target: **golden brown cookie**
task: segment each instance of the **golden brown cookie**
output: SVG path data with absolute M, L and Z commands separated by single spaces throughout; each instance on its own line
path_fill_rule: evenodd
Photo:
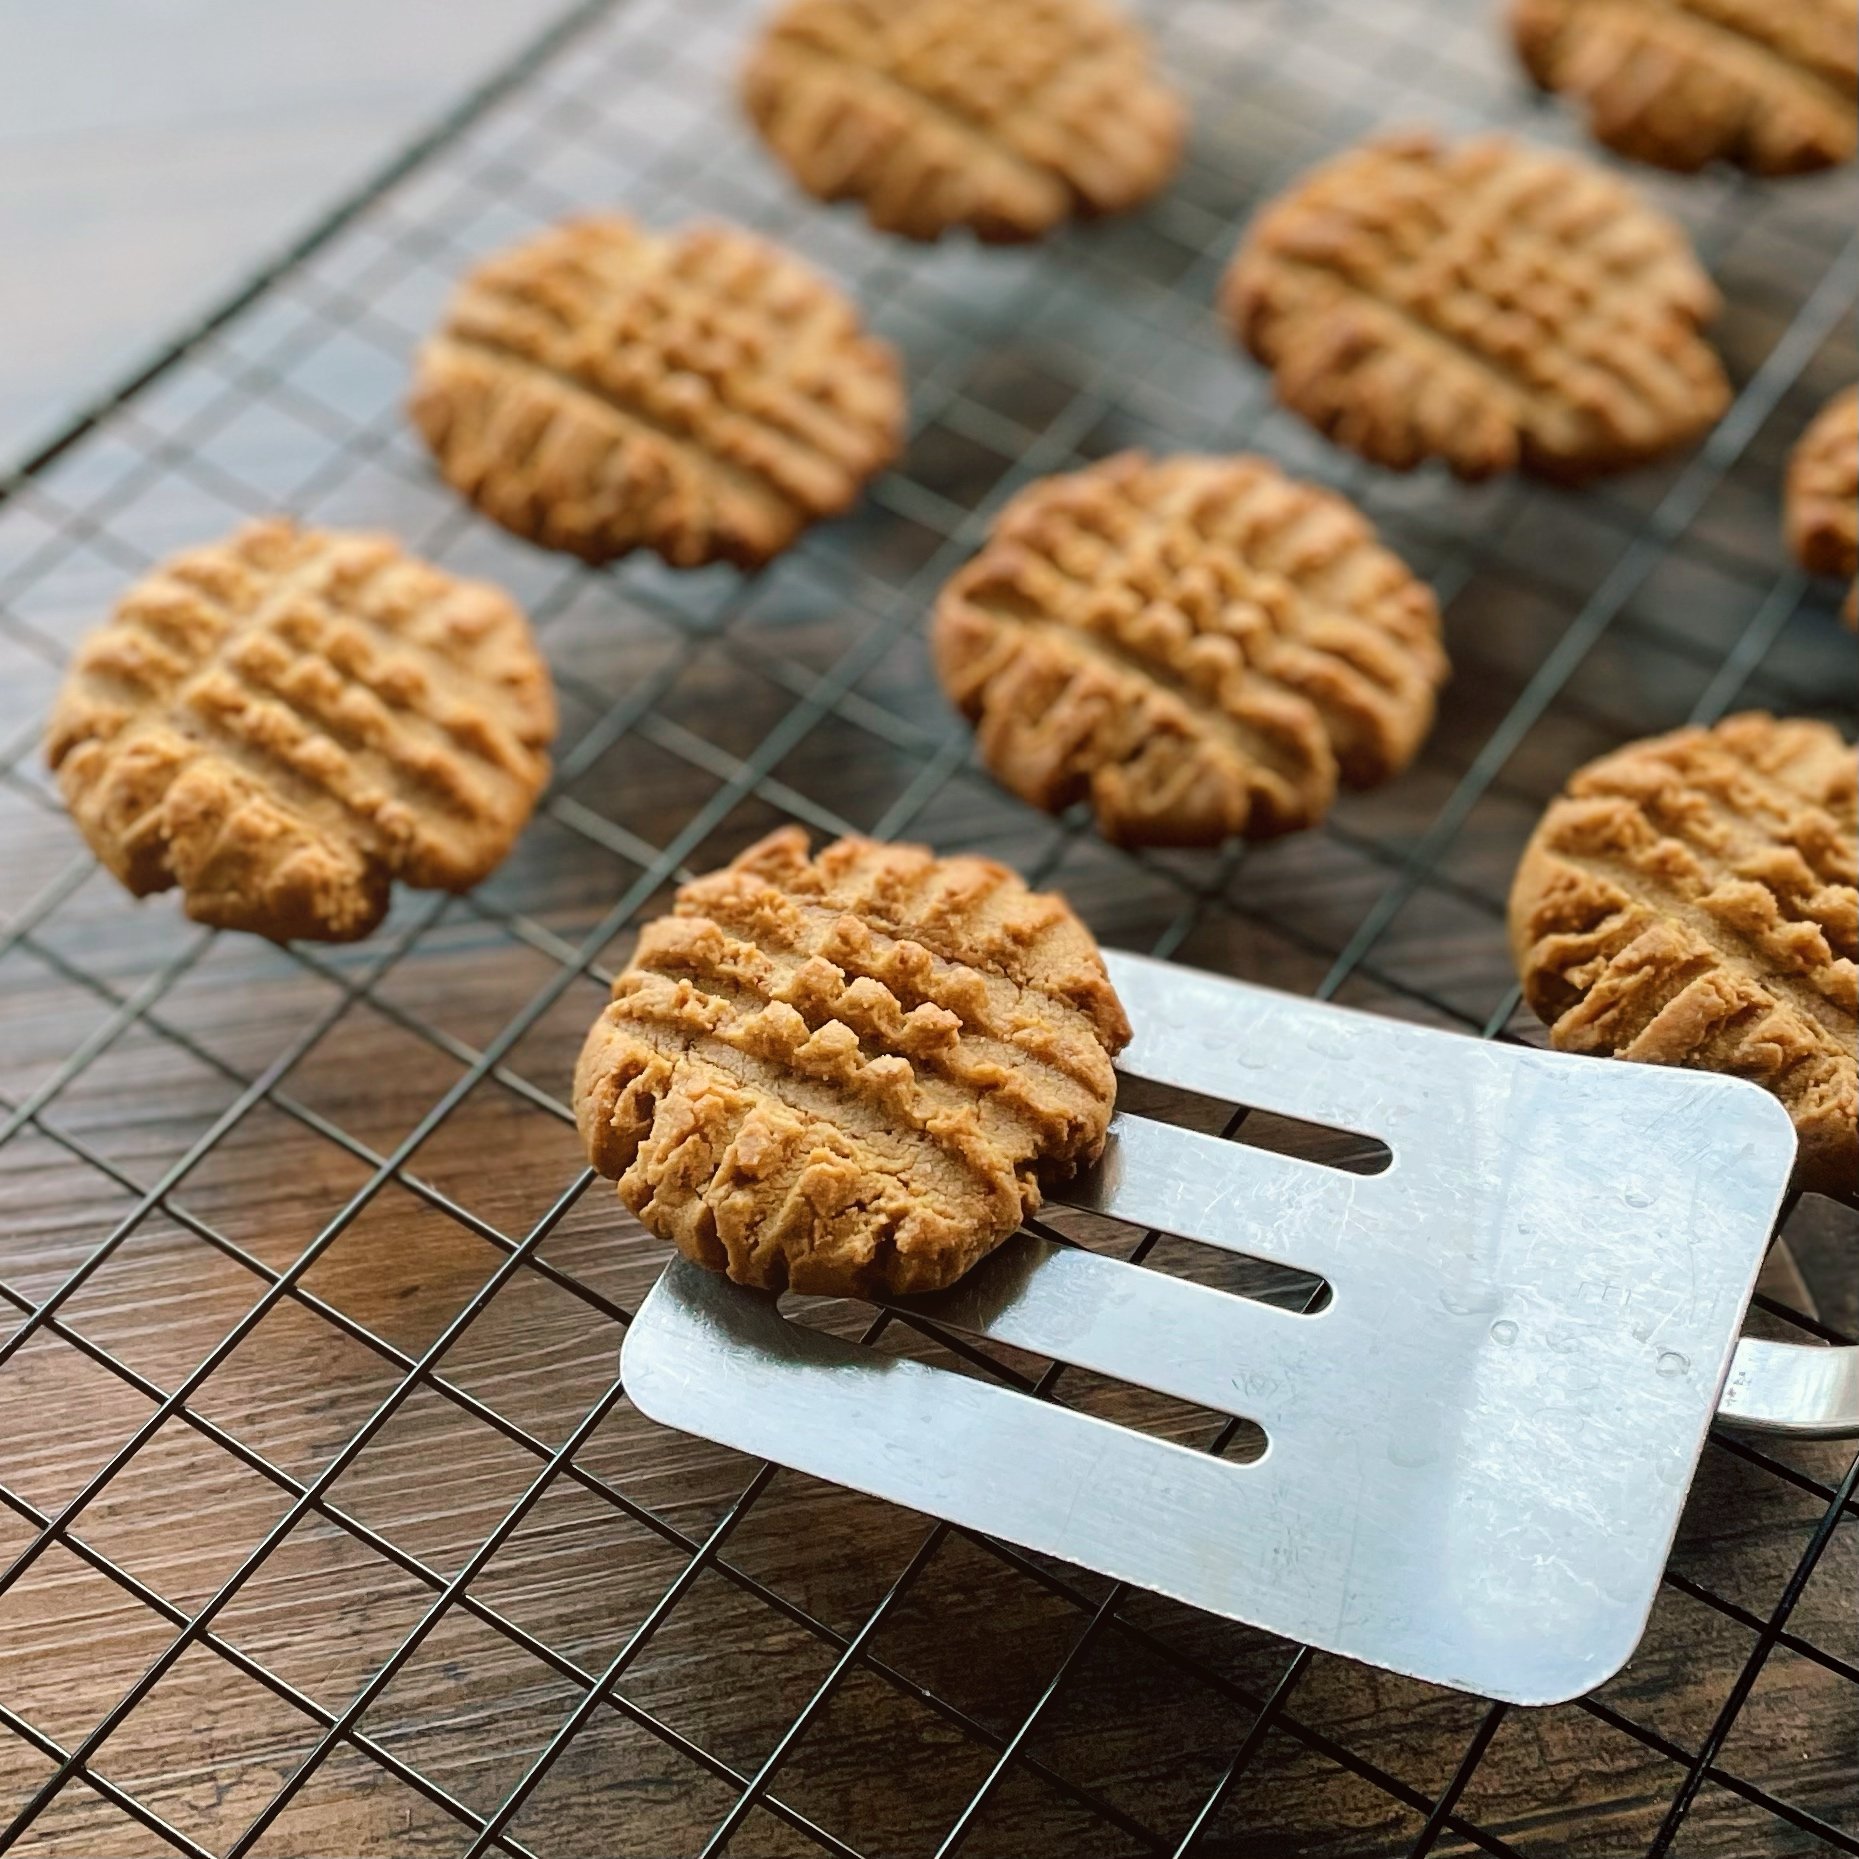
M 1159 191 L 1178 166 L 1185 121 L 1180 99 L 1153 73 L 1146 43 L 1135 27 L 1097 0 L 786 0 L 764 30 L 742 76 L 745 105 L 764 139 L 801 185 L 820 200 L 859 199 L 874 227 L 924 241 L 963 226 L 989 242 L 1034 240 L 1071 215 L 1125 211 Z
M 346 940 L 365 935 L 386 912 L 391 880 L 461 891 L 493 870 L 518 835 L 546 778 L 555 717 L 551 684 L 522 612 L 497 588 L 448 576 L 379 535 L 308 530 L 281 519 L 251 524 L 222 543 L 173 556 L 126 592 L 108 623 L 83 641 L 50 720 L 47 751 L 72 815 L 98 857 L 137 896 L 179 885 L 191 918 L 272 937 Z
M 1698 436 L 1724 411 L 1730 391 L 1718 358 L 1697 332 L 1718 308 L 1718 296 L 1680 230 L 1598 166 L 1489 135 L 1448 146 L 1423 133 L 1368 141 L 1313 170 L 1259 215 L 1222 281 L 1222 307 L 1239 337 L 1275 375 L 1278 397 L 1338 443 L 1397 470 L 1439 457 L 1466 479 L 1520 467 L 1567 480 L 1624 468 Z
M 1104 835 L 1125 844 L 1212 845 L 1235 833 L 1257 838 L 1310 826 L 1326 815 L 1339 780 L 1370 787 L 1403 768 L 1426 736 L 1446 669 L 1434 599 L 1343 497 L 1286 477 L 1262 457 L 1155 458 L 1128 451 L 1081 472 L 1037 481 L 1006 506 L 982 551 L 947 584 L 936 609 L 932 642 L 944 690 L 976 726 L 982 757 L 995 776 L 1023 799 L 1052 811 L 1088 798 Z
M 864 333 L 853 305 L 835 288 L 783 250 L 737 229 L 713 225 L 655 235 L 620 217 L 571 220 L 484 262 L 461 282 L 439 331 L 421 348 L 410 410 L 447 480 L 492 519 L 528 539 L 599 563 L 645 546 L 681 568 L 722 560 L 754 567 L 787 547 L 810 521 L 845 510 L 900 447 L 905 397 L 892 350 Z
M 1816 170 L 1851 158 L 1859 132 L 1859 11 L 1851 0 L 1512 0 L 1511 22 L 1519 53 L 1537 83 L 1581 105 L 1596 139 L 1624 155 L 1670 169 L 1691 172 L 1718 158 L 1767 176 Z
M 1859 500 L 1859 388 L 1848 388 L 1828 402 L 1803 434 L 1790 456 L 1786 492 L 1786 530 L 1791 549 L 1807 572 L 1848 579 L 1850 585 L 1843 611 L 1848 626 L 1859 626 Z
M 650 923 L 580 1054 L 575 1109 L 591 1161 L 645 1225 L 699 1263 L 748 1285 L 830 1295 L 925 1292 L 947 1286 L 996 1246 L 1040 1203 L 1036 1169 L 1081 1167 L 1101 1152 L 1115 1093 L 1111 1060 L 1130 1032 L 1093 940 L 1059 897 L 1030 893 L 1010 870 L 974 857 L 936 858 L 923 848 L 844 838 L 809 858 L 806 834 L 788 827 L 679 892 L 674 914 Z
M 1765 1085 L 1789 1108 L 1800 1140 L 1798 1178 L 1804 1186 L 1851 1195 L 1859 1181 L 1859 1087 L 1855 1080 L 1855 1014 L 1859 951 L 1854 752 L 1829 725 L 1752 713 L 1630 745 L 1581 769 L 1546 814 L 1520 863 L 1510 901 L 1511 940 L 1527 998 L 1561 1050 L 1724 1071 Z

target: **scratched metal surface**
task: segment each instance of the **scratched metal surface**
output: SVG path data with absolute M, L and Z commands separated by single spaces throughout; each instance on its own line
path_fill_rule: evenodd
M 1591 1699 L 1509 1713 L 1291 1646 L 1080 1574 L 653 1428 L 614 1381 L 619 1338 L 662 1256 L 585 1177 L 563 1102 L 577 1042 L 632 934 L 673 884 L 785 818 L 986 850 L 1067 891 L 1108 942 L 1433 1024 L 1536 1040 L 1515 1009 L 1500 904 L 1522 837 L 1571 765 L 1633 735 L 1743 704 L 1850 717 L 1855 661 L 1831 591 L 1789 573 L 1775 535 L 1785 450 L 1824 396 L 1854 377 L 1854 176 L 1762 187 L 1721 176 L 1644 183 L 1695 231 L 1728 300 L 1718 331 L 1739 405 L 1700 453 L 1581 494 L 1359 469 L 1280 413 L 1208 311 L 1217 270 L 1253 206 L 1304 163 L 1380 122 L 1510 123 L 1566 144 L 1571 125 L 1521 90 L 1486 11 L 1443 0 L 1171 0 L 1150 13 L 1197 120 L 1182 180 L 1148 212 L 1021 252 L 902 248 L 797 197 L 743 135 L 728 90 L 750 8 L 624 0 L 581 9 L 573 32 L 283 272 L 20 481 L 0 501 L 0 1471 L 0 1839 L 23 1851 L 695 1853 L 726 1823 L 732 1852 L 1309 1854 L 1796 1855 L 1859 1851 L 1859 1532 L 1851 1451 L 1710 1444 L 1643 1650 Z M 509 864 L 469 900 L 408 896 L 361 947 L 283 950 L 190 928 L 166 899 L 135 907 L 84 856 L 38 765 L 39 723 L 71 644 L 148 559 L 278 506 L 321 522 L 381 524 L 449 566 L 504 581 L 534 611 L 564 699 L 557 785 Z M 1009 801 L 980 774 L 929 676 L 919 626 L 933 589 L 1027 478 L 1126 445 L 1252 447 L 1355 494 L 1441 592 L 1456 678 L 1419 764 L 1315 833 L 1245 854 L 1130 858 Z M 463 261 L 563 210 L 620 201 L 657 222 L 725 213 L 785 238 L 852 288 L 911 365 L 912 442 L 866 504 L 754 580 L 633 563 L 593 574 L 497 536 L 435 484 L 399 413 L 410 347 Z M 1859 1332 L 1852 1211 L 1810 1197 L 1785 1222 L 1826 1331 Z M 1070 1374 L 1056 1398 L 1197 1443 L 1207 1415 Z M 1287 1124 L 1282 1146 L 1349 1164 L 1348 1142 Z M 883 1346 L 934 1352 L 900 1325 Z

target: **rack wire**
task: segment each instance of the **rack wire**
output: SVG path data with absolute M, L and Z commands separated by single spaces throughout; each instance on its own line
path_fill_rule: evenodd
M 1486 11 L 1441 0 L 1164 0 L 1150 15 L 1197 122 L 1185 175 L 1149 212 L 1017 252 L 902 247 L 797 197 L 741 132 L 728 93 L 751 8 L 587 0 L 316 228 L 0 486 L 0 1205 L 0 1845 L 25 1851 L 646 1853 L 1747 1854 L 1859 1853 L 1859 1459 L 1713 1437 L 1645 1647 L 1621 1678 L 1562 1710 L 1520 1713 L 1364 1670 L 650 1427 L 625 1404 L 616 1343 L 662 1257 L 582 1168 L 564 1095 L 575 1048 L 635 930 L 674 885 L 783 820 L 986 850 L 1067 891 L 1106 940 L 1490 1037 L 1541 1038 L 1518 1008 L 1500 925 L 1510 866 L 1539 808 L 1577 761 L 1636 734 L 1744 706 L 1850 715 L 1854 667 L 1828 591 L 1784 566 L 1774 524 L 1784 451 L 1823 396 L 1854 376 L 1855 183 L 1637 178 L 1690 227 L 1727 293 L 1720 340 L 1741 391 L 1694 456 L 1576 496 L 1514 481 L 1476 489 L 1359 468 L 1280 413 L 1210 315 L 1213 281 L 1249 211 L 1307 162 L 1384 122 L 1503 123 L 1571 143 L 1571 126 L 1522 91 Z M 79 848 L 37 763 L 43 710 L 74 640 L 148 561 L 272 508 L 390 529 L 436 561 L 510 585 L 539 624 L 564 703 L 559 768 L 537 822 L 502 873 L 466 899 L 403 894 L 377 937 L 353 949 L 273 948 L 129 903 Z M 1259 450 L 1351 492 L 1440 592 L 1457 678 L 1417 768 L 1304 837 L 1255 851 L 1131 857 L 994 789 L 928 678 L 919 622 L 935 589 L 1018 485 L 1130 444 Z M 846 282 L 910 363 L 912 444 L 865 505 L 759 576 L 567 565 L 494 534 L 436 485 L 399 412 L 410 351 L 462 263 L 559 213 L 617 201 L 658 222 L 718 213 L 770 231 Z M 1859 1327 L 1851 1211 L 1809 1196 L 1782 1223 L 1805 1277 L 1758 1299 L 1778 1331 L 1847 1341 Z M 1118 1415 L 1118 1391 L 976 1353 L 967 1366 Z M 872 1346 L 938 1346 L 880 1320 Z

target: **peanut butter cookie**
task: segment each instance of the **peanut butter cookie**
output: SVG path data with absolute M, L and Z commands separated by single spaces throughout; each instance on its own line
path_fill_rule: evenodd
M 1859 1087 L 1855 1081 L 1855 1012 L 1859 954 L 1854 751 L 1826 724 L 1752 714 L 1630 745 L 1581 769 L 1546 814 L 1519 865 L 1510 902 L 1510 935 L 1525 993 L 1558 1049 L 1728 1072 L 1763 1084 L 1789 1108 L 1799 1134 L 1801 1185 L 1850 1195 L 1859 1183 Z
M 50 721 L 47 752 L 72 815 L 98 857 L 137 896 L 179 885 L 191 918 L 272 937 L 346 940 L 365 935 L 385 913 L 392 878 L 423 887 L 464 890 L 496 867 L 520 831 L 546 778 L 555 718 L 550 682 L 521 611 L 495 587 L 457 579 L 408 555 L 386 536 L 306 530 L 276 519 L 248 526 L 223 543 L 174 556 L 128 590 L 108 623 L 82 643 Z
M 1679 229 L 1597 166 L 1490 135 L 1448 146 L 1423 133 L 1369 141 L 1314 169 L 1257 218 L 1222 282 L 1222 305 L 1238 336 L 1275 375 L 1278 397 L 1330 437 L 1378 464 L 1404 470 L 1436 457 L 1472 480 L 1517 467 L 1568 480 L 1627 467 L 1696 437 L 1724 411 L 1730 392 L 1719 360 L 1697 332 L 1719 307 L 1716 292 Z
M 522 537 L 599 563 L 645 546 L 681 568 L 725 560 L 751 568 L 786 548 L 810 521 L 847 509 L 867 479 L 897 455 L 905 398 L 894 352 L 863 332 L 853 305 L 835 288 L 781 249 L 736 229 L 709 225 L 658 236 L 616 216 L 569 221 L 483 263 L 462 281 L 440 329 L 420 352 L 410 411 L 447 480 L 488 516 Z
M 1511 19 L 1518 50 L 1536 83 L 1570 98 L 1585 110 L 1593 136 L 1623 155 L 1674 170 L 1693 171 L 1718 158 L 1770 177 L 1819 169 L 1850 159 L 1859 135 L 1859 10 L 1848 0 L 1513 0 Z
M 1786 527 L 1789 544 L 1800 563 L 1808 572 L 1843 578 L 1851 582 L 1843 610 L 1848 626 L 1859 626 L 1859 500 L 1859 388 L 1849 388 L 1828 403 L 1803 434 L 1790 457 L 1786 493 Z
M 1040 1200 L 1036 1169 L 1081 1167 L 1101 1152 L 1115 1093 L 1112 1059 L 1130 1032 L 1093 940 L 1059 897 L 1032 893 L 1006 868 L 974 857 L 935 858 L 926 849 L 845 838 L 810 858 L 805 833 L 788 827 L 680 891 L 673 914 L 648 925 L 582 1051 L 574 1087 L 577 1119 L 592 1162 L 646 1227 L 699 1263 L 749 1285 L 831 1295 L 926 1292 L 947 1286 L 1007 1237 Z
M 1124 211 L 1158 192 L 1178 165 L 1184 126 L 1182 104 L 1152 70 L 1146 43 L 1134 27 L 1098 0 L 788 0 L 770 20 L 743 74 L 744 103 L 766 142 L 804 188 L 821 200 L 859 199 L 875 228 L 926 241 L 963 226 L 984 240 L 1007 242 L 1036 239 L 1071 215 Z
M 1328 812 L 1339 778 L 1359 787 L 1380 783 L 1408 763 L 1432 724 L 1435 692 L 1447 673 L 1434 599 L 1344 498 L 1286 477 L 1262 457 L 1151 457 L 1130 451 L 1080 472 L 1035 482 L 1004 509 L 982 551 L 945 587 L 934 616 L 933 647 L 944 690 L 976 725 L 982 758 L 1001 782 L 1030 803 L 1053 811 L 1088 797 L 1104 835 L 1125 844 L 1213 844 L 1235 833 L 1259 838 L 1313 825 Z

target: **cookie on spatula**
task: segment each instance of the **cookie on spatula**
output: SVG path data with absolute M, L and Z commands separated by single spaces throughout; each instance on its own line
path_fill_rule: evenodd
M 573 1099 L 589 1158 L 646 1227 L 697 1262 L 747 1285 L 829 1295 L 927 1292 L 945 1287 L 998 1245 L 1040 1202 L 1038 1171 L 1083 1167 L 1102 1151 L 1115 1094 L 1112 1060 L 1130 1032 L 1093 939 L 1060 897 L 1032 892 L 1007 868 L 976 857 L 937 857 L 924 848 L 845 838 L 810 856 L 805 833 L 789 827 L 680 890 L 673 913 L 648 924 L 581 1052 Z

